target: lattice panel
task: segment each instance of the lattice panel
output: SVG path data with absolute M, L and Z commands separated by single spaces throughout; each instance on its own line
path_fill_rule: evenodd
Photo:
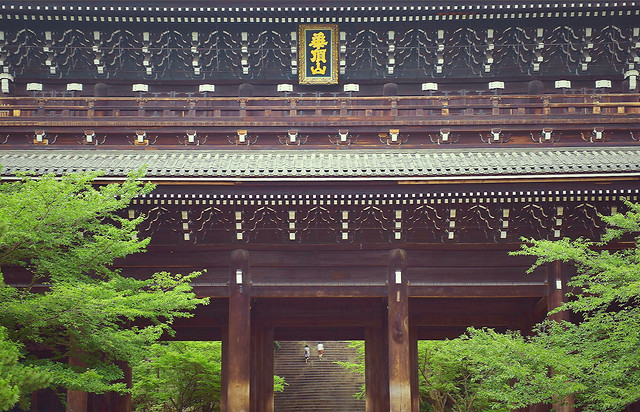
M 230 26 L 194 24 L 190 26 L 154 25 L 145 26 L 121 25 L 109 30 L 106 26 L 91 27 L 80 25 L 62 30 L 31 25 L 27 27 L 12 25 L 5 27 L 0 38 L 0 58 L 3 69 L 16 76 L 65 78 L 192 79 L 218 78 L 291 80 L 295 49 L 292 53 L 291 33 L 296 26 L 288 25 L 259 26 L 253 25 Z M 391 25 L 355 24 L 339 27 L 345 34 L 341 56 L 345 62 L 343 79 L 446 77 L 492 77 L 506 73 L 528 75 L 551 73 L 559 75 L 622 74 L 640 66 L 640 28 L 633 25 L 576 24 L 551 26 L 543 21 L 529 25 L 507 26 L 440 24 Z
M 184 201 L 142 201 L 135 205 L 135 215 L 142 212 L 147 218 L 140 229 L 143 236 L 153 236 L 154 242 L 167 243 L 184 242 L 210 244 L 236 243 L 241 244 L 337 244 L 434 243 L 486 243 L 519 242 L 521 237 L 552 239 L 584 237 L 596 239 L 606 230 L 600 215 L 624 210 L 624 203 L 616 196 L 569 196 L 559 197 L 538 195 L 534 197 L 459 199 L 448 200 L 421 198 L 411 201 L 388 200 L 332 201 L 206 201 L 188 204 Z

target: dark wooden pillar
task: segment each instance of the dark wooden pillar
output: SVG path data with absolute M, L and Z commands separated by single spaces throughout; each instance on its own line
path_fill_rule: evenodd
M 40 391 L 36 391 L 31 394 L 30 412 L 36 412 L 39 410 L 38 405 L 38 392 Z
M 252 339 L 251 344 L 252 348 L 251 371 L 251 403 L 253 411 L 268 412 L 273 412 L 274 408 L 273 376 L 274 372 L 274 332 L 273 327 L 266 325 L 254 316 L 252 323 Z
M 366 396 L 366 412 L 388 412 L 389 410 L 388 349 L 386 311 L 385 301 L 380 306 L 375 309 L 380 312 L 379 319 L 383 320 L 377 325 L 367 326 L 364 331 L 365 335 L 365 374 Z
M 560 306 L 565 302 L 566 296 L 565 294 L 567 278 L 563 270 L 563 263 L 560 261 L 555 261 L 548 265 L 547 272 L 548 293 L 547 304 L 547 311 L 550 311 Z M 559 312 L 549 316 L 550 319 L 558 321 L 569 320 L 569 312 Z
M 132 409 L 132 397 L 130 393 L 121 395 L 114 392 L 114 411 L 130 412 Z M 132 389 L 132 383 L 133 379 L 131 366 L 126 362 L 122 362 L 120 361 L 116 363 L 123 372 L 123 381 L 128 389 Z
M 88 393 L 84 391 L 71 390 L 67 390 L 67 412 L 87 412 L 88 408 Z M 70 356 L 68 361 L 71 366 L 76 366 L 83 367 L 85 366 L 84 362 L 74 355 Z
M 410 347 L 411 384 L 412 406 L 412 411 L 419 411 L 420 409 L 419 383 L 418 360 L 418 346 L 417 331 L 415 327 L 410 327 L 410 331 L 409 335 L 410 341 L 409 343 Z
M 560 261 L 555 261 L 548 265 L 547 274 L 548 292 L 547 307 L 548 311 L 557 308 L 565 302 L 566 297 L 565 293 L 566 287 L 566 283 L 568 279 L 564 270 L 564 264 Z M 562 402 L 554 403 L 551 408 L 557 412 L 574 412 L 575 408 L 571 406 L 574 402 L 573 397 L 569 397 Z M 549 319 L 557 321 L 569 320 L 569 312 L 564 311 L 549 315 Z
M 230 280 L 229 314 L 227 360 L 227 411 L 234 412 L 250 412 L 251 340 L 251 302 L 249 270 L 249 253 L 245 250 L 234 250 L 231 255 Z
M 221 391 L 220 408 L 221 412 L 227 412 L 228 410 L 227 406 L 228 384 L 228 373 L 229 365 L 228 354 L 229 340 L 228 327 L 223 327 L 222 330 L 221 355 L 222 358 L 221 363 Z
M 274 346 L 274 328 L 270 326 L 264 328 L 263 337 L 264 335 L 263 356 L 263 382 L 262 397 L 263 401 L 259 410 L 259 411 L 272 412 L 274 411 L 274 363 L 275 359 Z
M 411 386 L 410 342 L 409 333 L 408 300 L 408 286 L 406 280 L 406 251 L 399 249 L 395 249 L 389 252 L 388 279 L 388 322 L 389 384 L 390 412 L 410 412 L 412 407 Z

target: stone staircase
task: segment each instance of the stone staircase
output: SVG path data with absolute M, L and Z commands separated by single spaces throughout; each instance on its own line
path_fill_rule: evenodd
M 323 342 L 325 350 L 322 360 L 319 360 L 316 349 L 317 342 L 306 341 L 280 341 L 280 347 L 275 353 L 275 362 L 274 373 L 285 378 L 288 385 L 283 392 L 275 394 L 275 412 L 294 411 L 298 412 L 307 411 L 318 411 L 351 412 L 365 411 L 365 402 L 357 399 L 354 396 L 364 382 L 364 377 L 333 362 L 338 361 L 355 361 L 356 350 L 348 347 L 349 341 L 331 341 Z M 307 343 L 311 350 L 311 356 L 307 365 L 304 361 L 304 353 L 303 348 Z

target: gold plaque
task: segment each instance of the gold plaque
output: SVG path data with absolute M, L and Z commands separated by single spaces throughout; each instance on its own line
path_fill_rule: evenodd
M 338 84 L 338 32 L 337 25 L 333 24 L 307 24 L 299 26 L 299 84 Z

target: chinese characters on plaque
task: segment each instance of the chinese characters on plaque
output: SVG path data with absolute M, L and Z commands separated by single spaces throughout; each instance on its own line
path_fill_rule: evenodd
M 309 25 L 299 25 L 299 82 L 302 84 L 338 84 L 338 36 L 337 25 L 333 24 L 309 24 Z

